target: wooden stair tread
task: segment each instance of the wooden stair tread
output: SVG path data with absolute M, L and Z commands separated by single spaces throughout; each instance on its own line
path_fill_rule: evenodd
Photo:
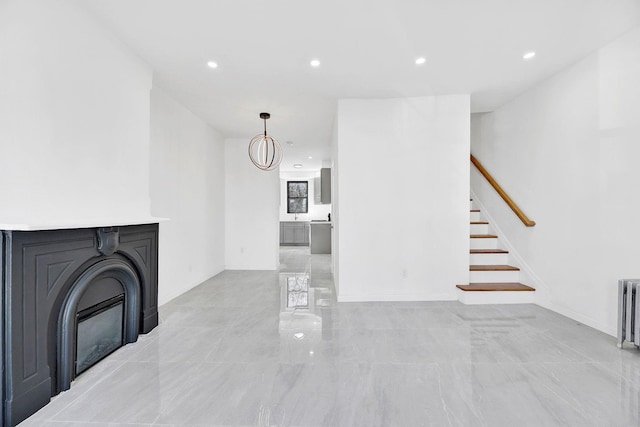
M 480 210 L 478 209 L 471 209 L 470 212 L 480 212 Z
M 514 282 L 509 283 L 471 283 L 467 285 L 456 285 L 456 287 L 464 291 L 535 291 L 535 289 L 520 283 Z
M 508 254 L 509 252 L 505 250 L 501 249 L 470 249 L 470 254 Z
M 480 235 L 470 235 L 470 238 L 496 238 L 499 236 L 487 234 L 482 234 Z
M 517 267 L 512 266 L 508 265 L 470 265 L 470 271 L 518 271 L 521 270 Z
M 475 225 L 488 225 L 489 223 L 485 221 L 471 221 L 470 224 Z

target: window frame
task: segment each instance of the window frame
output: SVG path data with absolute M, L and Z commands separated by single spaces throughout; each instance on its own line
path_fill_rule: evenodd
M 309 205 L 308 197 L 309 193 L 309 181 L 287 181 L 287 213 L 292 214 L 308 213 Z M 292 196 L 290 184 L 304 184 L 305 190 L 305 196 Z M 297 200 L 304 200 L 303 204 L 304 211 L 298 211 L 296 210 L 292 211 L 292 204 L 291 202 Z

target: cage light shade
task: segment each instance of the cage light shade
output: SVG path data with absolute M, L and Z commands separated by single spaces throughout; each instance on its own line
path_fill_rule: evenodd
M 253 164 L 260 169 L 266 171 L 270 171 L 275 169 L 280 165 L 282 158 L 282 149 L 278 141 L 274 138 L 266 134 L 259 134 L 252 138 L 249 144 L 249 156 Z
M 270 118 L 270 114 L 265 112 L 259 114 L 259 116 L 264 122 L 264 133 L 257 135 L 251 139 L 248 149 L 250 159 L 255 166 L 264 171 L 270 171 L 275 169 L 280 165 L 282 158 L 282 149 L 278 141 L 274 138 L 267 134 L 266 124 L 266 120 Z

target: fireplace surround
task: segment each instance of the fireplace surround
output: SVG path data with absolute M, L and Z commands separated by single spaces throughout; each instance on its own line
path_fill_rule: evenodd
M 0 247 L 2 298 L 1 342 L 3 347 L 2 368 L 2 418 L 4 426 L 14 426 L 48 403 L 51 397 L 69 388 L 73 379 L 85 369 L 122 345 L 136 341 L 139 334 L 149 332 L 158 324 L 157 291 L 158 223 L 122 226 L 30 231 L 5 230 L 0 233 Z M 76 364 L 76 357 L 80 355 L 80 370 Z

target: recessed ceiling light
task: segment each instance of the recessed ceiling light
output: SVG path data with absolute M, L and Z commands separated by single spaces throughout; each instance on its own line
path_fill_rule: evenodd
M 424 57 L 418 57 L 420 58 L 416 58 L 415 63 L 417 65 L 422 65 L 426 63 L 426 58 Z
M 296 168 L 301 168 L 304 166 L 301 164 L 294 164 L 293 167 Z
M 207 61 L 207 66 L 214 69 L 218 67 L 218 64 L 217 63 L 213 61 L 209 61 L 208 63 Z
M 310 61 L 310 65 L 313 67 L 319 67 L 320 65 L 320 61 L 318 59 L 314 59 Z
M 308 156 L 308 159 L 312 159 L 313 157 L 312 156 Z
M 532 51 L 528 52 L 523 55 L 523 59 L 526 60 L 533 59 L 531 58 L 535 57 L 536 53 Z

